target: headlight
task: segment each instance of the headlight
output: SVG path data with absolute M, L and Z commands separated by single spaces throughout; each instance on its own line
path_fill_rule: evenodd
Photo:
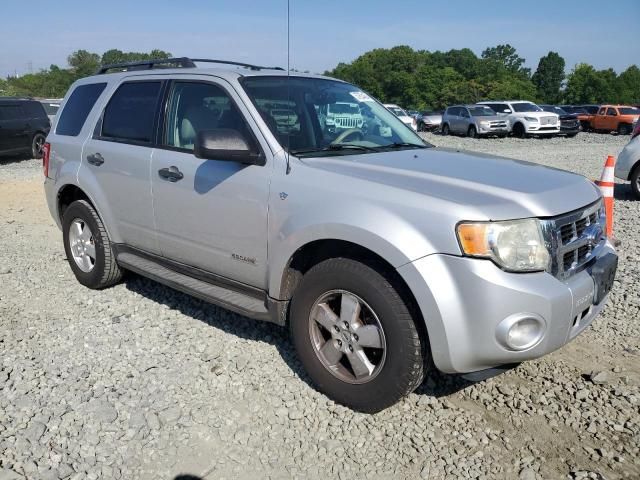
M 537 123 L 539 120 L 537 118 L 533 117 L 524 117 L 525 120 L 531 122 Z
M 490 126 L 490 122 L 488 121 L 480 121 L 480 125 L 486 127 Z
M 551 257 L 545 243 L 540 224 L 537 219 L 520 220 L 496 222 L 460 223 L 457 227 L 457 234 L 463 253 L 468 256 L 491 259 L 499 266 L 509 271 L 524 272 L 549 270 Z

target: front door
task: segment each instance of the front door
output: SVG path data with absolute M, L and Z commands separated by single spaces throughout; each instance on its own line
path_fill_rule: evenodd
M 90 170 L 79 177 L 86 179 L 96 177 L 96 183 L 105 197 L 119 237 L 125 244 L 155 253 L 159 253 L 155 232 L 151 188 L 150 170 L 152 146 L 155 139 L 157 113 L 163 84 L 161 80 L 137 80 L 126 81 L 118 86 L 108 102 L 92 136 L 84 146 L 81 168 Z
M 154 207 L 159 245 L 163 255 L 172 260 L 260 288 L 266 288 L 268 199 L 272 165 L 268 158 L 266 166 L 246 165 L 224 160 L 205 160 L 194 157 L 193 151 L 198 132 L 203 130 L 226 129 L 238 130 L 258 142 L 253 132 L 257 130 L 240 99 L 225 83 L 206 82 L 186 79 L 173 81 L 169 90 L 161 145 L 153 152 L 151 170 Z M 175 173 L 167 175 L 167 169 Z

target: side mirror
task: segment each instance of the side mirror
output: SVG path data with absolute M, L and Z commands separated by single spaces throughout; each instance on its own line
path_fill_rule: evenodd
M 217 129 L 213 130 L 202 130 L 197 133 L 194 149 L 194 155 L 198 158 L 210 160 L 229 161 L 245 164 L 256 165 L 265 165 L 265 159 L 263 155 L 252 148 L 252 144 L 242 133 L 237 130 L 231 129 Z

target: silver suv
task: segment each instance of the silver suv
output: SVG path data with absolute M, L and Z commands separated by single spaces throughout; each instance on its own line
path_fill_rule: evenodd
M 45 190 L 50 212 L 62 231 L 66 256 L 79 283 L 98 290 L 119 282 L 126 270 L 135 272 L 243 315 L 288 327 L 301 361 L 317 388 L 336 401 L 361 411 L 376 412 L 397 402 L 417 387 L 431 367 L 444 372 L 477 372 L 540 357 L 566 344 L 588 326 L 603 307 L 615 275 L 618 257 L 603 232 L 604 216 L 600 191 L 582 176 L 529 163 L 432 147 L 373 98 L 353 85 L 333 79 L 247 65 L 204 68 L 187 58 L 104 67 L 97 75 L 77 81 L 67 93 L 46 144 L 44 160 Z M 329 131 L 319 121 L 324 106 L 355 103 L 368 127 Z
M 445 111 L 442 120 L 441 132 L 446 136 L 451 133 L 465 135 L 474 138 L 481 136 L 488 136 L 493 135 L 501 137 L 506 137 L 509 133 L 509 124 L 507 119 L 497 116 L 495 112 L 489 107 L 481 105 L 460 105 L 448 107 Z

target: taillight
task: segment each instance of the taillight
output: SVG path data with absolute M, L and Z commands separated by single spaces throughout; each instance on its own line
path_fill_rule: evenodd
M 640 119 L 639 119 L 636 124 L 631 136 L 632 139 L 639 135 L 640 135 Z
M 50 154 L 50 150 L 51 146 L 50 143 L 45 143 L 43 147 L 43 154 L 42 158 L 43 162 L 43 167 L 44 177 L 48 177 L 49 166 Z

